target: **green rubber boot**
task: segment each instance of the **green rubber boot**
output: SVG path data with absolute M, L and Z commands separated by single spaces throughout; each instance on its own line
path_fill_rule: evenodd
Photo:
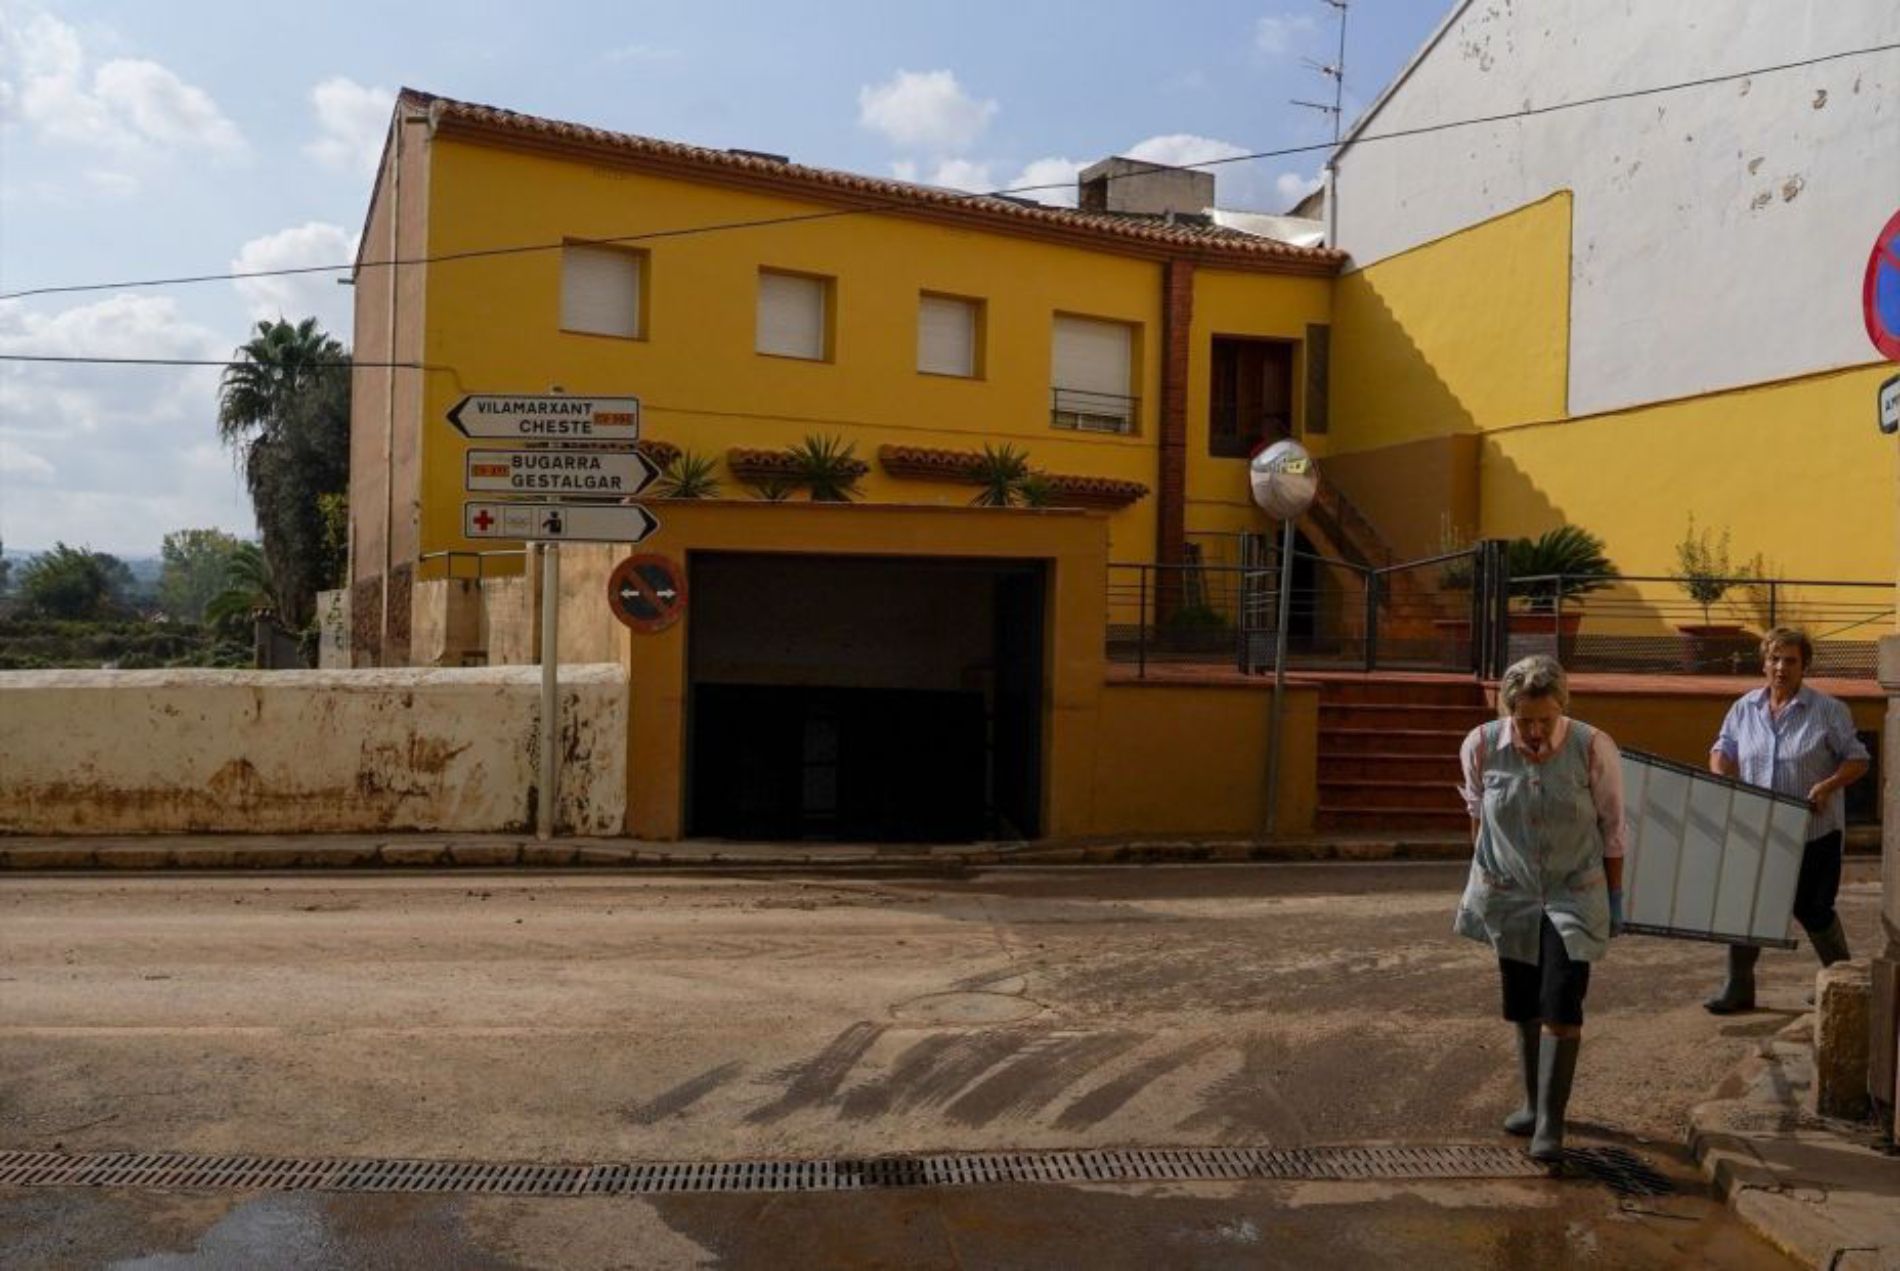
M 1507 1133 L 1521 1137 L 1531 1135 L 1536 1126 L 1541 1026 L 1541 1021 L 1516 1022 L 1518 1048 L 1524 1093 L 1523 1103 L 1518 1110 L 1508 1115 L 1502 1124 Z
M 1543 1037 L 1540 1047 L 1536 1125 L 1529 1150 L 1532 1159 L 1548 1164 L 1560 1163 L 1563 1157 L 1564 1119 L 1580 1048 L 1580 1037 L 1561 1038 L 1554 1036 Z
M 1723 1015 L 1752 1011 L 1756 1008 L 1755 985 L 1755 968 L 1760 956 L 1760 947 L 1745 945 L 1730 945 L 1727 952 L 1728 962 L 1727 978 L 1718 994 L 1702 1003 L 1710 1014 Z

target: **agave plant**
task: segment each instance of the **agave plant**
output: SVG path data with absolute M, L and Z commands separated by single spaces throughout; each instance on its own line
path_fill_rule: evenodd
M 798 487 L 796 481 L 787 476 L 774 474 L 757 477 L 746 483 L 757 499 L 773 502 L 787 501 Z
M 658 488 L 662 497 L 673 499 L 710 499 L 718 497 L 720 484 L 715 474 L 718 467 L 714 458 L 683 450 L 664 468 Z
M 808 436 L 789 452 L 792 462 L 792 479 L 796 486 L 805 488 L 813 502 L 850 502 L 858 496 L 857 485 L 866 471 L 866 465 L 855 458 L 855 446 L 833 437 Z
M 1046 474 L 1031 470 L 1019 479 L 1016 486 L 1016 495 L 1022 507 L 1039 508 L 1052 506 L 1055 502 L 1058 492 L 1056 487 Z
M 992 507 L 1009 507 L 1019 502 L 1022 482 L 1031 475 L 1026 453 L 1010 444 L 995 447 L 985 442 L 981 457 L 971 465 L 971 476 L 982 488 L 972 501 L 975 506 Z
M 1514 581 L 1511 591 L 1527 598 L 1528 608 L 1535 613 L 1553 610 L 1560 594 L 1565 598 L 1602 590 L 1620 576 L 1605 554 L 1603 540 L 1578 526 L 1564 525 L 1551 530 L 1535 539 L 1517 538 L 1509 544 L 1508 565 L 1512 580 L 1538 578 L 1519 587 Z

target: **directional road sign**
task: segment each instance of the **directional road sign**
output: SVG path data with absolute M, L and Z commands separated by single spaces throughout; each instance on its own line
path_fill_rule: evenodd
M 685 609 L 686 593 L 683 571 L 672 558 L 656 554 L 638 554 L 623 560 L 610 574 L 608 589 L 610 609 L 618 620 L 636 632 L 650 634 L 663 630 L 679 620 Z
M 1879 425 L 1881 433 L 1890 434 L 1900 432 L 1900 374 L 1883 382 L 1879 390 Z
M 482 492 L 598 498 L 628 498 L 642 492 L 659 476 L 658 466 L 637 450 L 565 449 L 475 450 L 467 451 L 465 488 L 470 492 Z
M 532 441 L 572 441 L 599 440 L 632 442 L 640 436 L 640 404 L 636 397 L 589 397 L 574 395 L 521 396 L 496 394 L 476 394 L 463 397 L 447 414 L 447 421 L 469 438 Z
M 533 541 L 570 541 L 624 543 L 641 543 L 659 528 L 659 521 L 645 508 L 639 504 L 484 502 L 464 503 L 464 531 L 465 537 Z

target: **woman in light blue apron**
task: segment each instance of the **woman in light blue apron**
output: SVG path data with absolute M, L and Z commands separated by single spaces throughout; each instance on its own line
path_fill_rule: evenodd
M 1564 670 L 1554 659 L 1540 654 L 1509 667 L 1498 689 L 1500 718 L 1471 731 L 1461 750 L 1465 799 L 1473 821 L 1474 859 L 1454 928 L 1461 934 L 1490 943 L 1499 958 L 1504 1016 L 1517 1030 L 1525 1102 L 1503 1124 L 1510 1134 L 1531 1136 L 1530 1156 L 1551 1164 L 1562 1159 L 1564 1118 L 1579 1051 L 1590 968 L 1621 928 L 1621 879 L 1624 836 L 1620 763 L 1615 745 L 1604 732 L 1567 717 L 1568 693 Z

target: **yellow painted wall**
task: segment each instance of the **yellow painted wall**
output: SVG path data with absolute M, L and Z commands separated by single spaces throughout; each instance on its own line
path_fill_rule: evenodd
M 1191 327 L 1187 403 L 1187 496 L 1186 527 L 1189 532 L 1265 532 L 1272 525 L 1250 500 L 1246 459 L 1216 458 L 1209 453 L 1212 343 L 1216 335 L 1299 341 L 1293 369 L 1293 418 L 1297 426 L 1305 417 L 1305 341 L 1307 325 L 1331 322 L 1333 282 L 1329 279 L 1264 279 L 1257 275 L 1201 267 L 1195 271 L 1194 310 Z
M 1343 276 L 1336 283 L 1332 360 L 1332 432 L 1314 445 L 1316 455 L 1374 449 L 1452 432 L 1475 431 L 1564 415 L 1567 404 L 1571 197 L 1563 191 L 1535 204 Z
M 1239 687 L 1145 681 L 1112 682 L 1102 693 L 1094 802 L 1096 834 L 1255 838 L 1263 827 L 1271 692 L 1267 684 Z M 1311 832 L 1317 800 L 1318 687 L 1291 683 L 1284 712 L 1278 828 L 1285 835 Z
M 1601 535 L 1611 559 L 1625 575 L 1672 575 L 1691 512 L 1699 526 L 1731 534 L 1731 559 L 1738 565 L 1759 553 L 1768 572 L 1781 577 L 1872 581 L 1895 572 L 1894 447 L 1872 427 L 1874 389 L 1889 368 L 1872 365 L 1589 416 L 1569 417 L 1566 404 L 1571 201 L 1563 193 L 1342 277 L 1336 282 L 1332 436 L 1315 441 L 1315 451 L 1335 461 L 1344 487 L 1376 525 L 1391 525 L 1407 551 L 1443 512 L 1462 522 L 1470 495 L 1419 462 L 1417 442 L 1450 434 L 1476 433 L 1476 533 L 1484 537 L 1532 536 L 1567 522 Z M 1683 592 L 1665 582 L 1620 588 L 1625 630 L 1657 631 L 1694 620 Z M 1864 602 L 1865 594 L 1806 592 L 1794 600 L 1838 607 Z M 1741 608 L 1713 617 L 1761 625 Z M 1857 629 L 1839 638 L 1872 638 Z
M 974 449 L 985 439 L 1016 444 L 1046 471 L 1131 479 L 1155 486 L 1156 387 L 1159 382 L 1160 268 L 1153 262 L 876 215 L 851 215 L 790 225 L 657 240 L 648 244 L 647 337 L 633 340 L 559 331 L 560 254 L 555 251 L 471 260 L 432 273 L 428 359 L 452 370 L 432 377 L 426 420 L 425 540 L 430 548 L 459 546 L 463 440 L 439 419 L 461 393 L 477 391 L 629 392 L 642 397 L 648 435 L 718 457 L 731 446 L 784 447 L 814 433 L 842 436 L 868 461 L 883 443 Z M 431 247 L 437 255 L 514 242 L 545 242 L 822 211 L 814 204 L 440 138 L 433 165 Z M 1137 392 L 1142 398 L 1138 436 L 1078 435 L 1049 427 L 1050 328 L 1057 311 L 1139 323 Z M 813 363 L 754 352 L 758 273 L 762 266 L 834 277 L 834 360 Z M 916 371 L 916 306 L 925 290 L 984 300 L 984 378 L 970 381 Z M 968 504 L 972 488 L 888 478 L 875 467 L 862 486 L 867 500 Z M 1116 554 L 1148 554 L 1155 537 L 1153 496 L 1114 517 Z M 746 495 L 728 476 L 728 495 Z
M 1640 693 L 1578 689 L 1573 692 L 1569 714 L 1606 730 L 1621 746 L 1641 750 L 1698 767 L 1706 766 L 1711 745 L 1727 712 L 1737 696 L 1757 686 L 1756 682 L 1738 680 L 1732 690 L 1701 693 L 1676 687 L 1667 693 Z M 1885 717 L 1885 701 L 1870 684 L 1855 684 L 1856 694 L 1845 699 L 1859 731 L 1879 730 Z

